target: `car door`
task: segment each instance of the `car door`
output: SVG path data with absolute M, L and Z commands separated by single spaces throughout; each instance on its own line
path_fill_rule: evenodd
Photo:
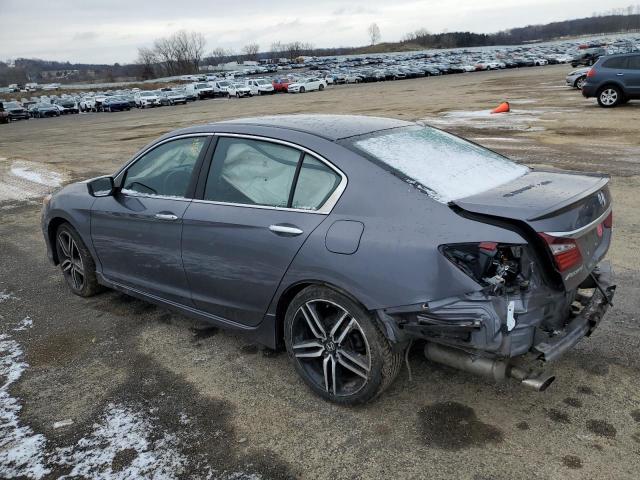
M 141 155 L 116 177 L 116 184 L 121 186 L 113 196 L 96 198 L 91 213 L 91 238 L 102 268 L 102 274 L 109 280 L 164 299 L 191 306 L 191 296 L 182 264 L 181 253 L 182 218 L 190 202 L 200 168 L 211 136 L 189 135 L 170 139 L 155 146 Z
M 221 318 L 240 324 L 254 326 L 260 323 L 281 280 L 294 257 L 307 238 L 324 219 L 346 182 L 346 178 L 332 166 L 301 148 L 271 140 L 239 136 L 223 135 L 218 137 L 216 148 L 207 175 L 203 177 L 202 192 L 189 206 L 184 216 L 182 256 L 195 307 Z
M 640 98 L 640 55 L 633 55 L 628 57 L 626 68 L 624 72 L 624 81 L 627 91 L 627 93 L 635 98 Z

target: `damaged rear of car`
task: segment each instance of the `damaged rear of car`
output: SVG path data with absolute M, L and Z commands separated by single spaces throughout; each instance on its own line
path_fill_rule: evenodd
M 555 378 L 544 373 L 544 362 L 555 360 L 597 327 L 614 295 L 610 265 L 603 261 L 610 244 L 612 232 L 612 201 L 606 176 L 531 170 L 500 155 L 437 129 L 413 127 L 382 132 L 349 141 L 349 146 L 424 192 L 428 197 L 448 207 L 452 215 L 468 220 L 463 242 L 452 241 L 451 225 L 435 218 L 429 238 L 442 239 L 436 250 L 446 262 L 437 261 L 441 282 L 455 281 L 449 269 L 456 269 L 473 282 L 473 288 L 461 287 L 458 295 L 429 299 L 421 304 L 380 309 L 377 313 L 390 338 L 401 345 L 416 339 L 426 340 L 425 355 L 430 360 L 499 380 L 511 377 L 536 390 L 545 390 Z M 470 241 L 478 223 L 498 227 L 492 237 L 479 236 Z

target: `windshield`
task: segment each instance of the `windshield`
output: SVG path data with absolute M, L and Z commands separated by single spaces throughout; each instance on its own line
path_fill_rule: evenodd
M 428 127 L 411 127 L 389 132 L 383 132 L 352 141 L 352 146 L 364 152 L 399 173 L 412 183 L 416 182 L 427 189 L 431 197 L 443 203 L 474 195 L 491 189 L 520 177 L 529 171 L 527 167 L 515 163 L 496 153 L 440 130 Z
M 4 103 L 4 108 L 9 108 L 13 109 L 22 108 L 20 104 L 16 102 L 8 102 Z
M 195 86 L 199 89 L 208 88 L 209 86 L 208 84 L 204 83 L 200 83 Z
M 154 96 L 157 95 L 153 92 L 143 92 L 139 95 L 146 97 Z
M 226 81 L 217 82 L 219 83 L 217 84 L 221 87 L 227 87 L 231 84 L 230 83 Z

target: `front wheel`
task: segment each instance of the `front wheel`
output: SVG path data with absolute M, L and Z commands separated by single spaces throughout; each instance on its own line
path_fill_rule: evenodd
M 285 322 L 285 343 L 289 357 L 299 375 L 314 392 L 325 399 L 343 405 L 361 404 L 371 400 L 384 391 L 395 379 L 401 367 L 402 354 L 393 352 L 388 341 L 376 325 L 371 315 L 361 306 L 343 294 L 324 286 L 311 286 L 301 291 L 293 300 L 286 311 Z
M 56 250 L 60 266 L 66 282 L 69 287 L 74 294 L 84 297 L 89 297 L 95 295 L 100 289 L 96 276 L 95 269 L 95 263 L 91 255 L 78 234 L 69 224 L 64 223 L 58 229 L 56 235 Z
M 612 86 L 607 86 L 600 91 L 597 98 L 600 106 L 606 108 L 611 108 L 617 106 L 622 100 L 622 93 L 618 87 Z
M 319 85 L 319 89 L 320 91 L 324 90 L 324 85 L 322 84 Z
M 575 85 L 576 88 L 581 90 L 586 82 L 586 76 L 581 76 L 583 77 L 580 77 L 576 80 Z
M 301 87 L 299 90 L 300 93 L 305 93 L 305 87 Z

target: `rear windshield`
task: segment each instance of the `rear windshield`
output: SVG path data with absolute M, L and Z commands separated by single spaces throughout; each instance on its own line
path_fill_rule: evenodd
M 527 173 L 529 169 L 489 150 L 438 129 L 417 126 L 380 132 L 364 137 L 358 137 L 349 143 L 352 147 L 363 152 L 409 182 L 424 188 L 430 196 L 440 202 L 445 203 L 480 193 L 509 182 Z

